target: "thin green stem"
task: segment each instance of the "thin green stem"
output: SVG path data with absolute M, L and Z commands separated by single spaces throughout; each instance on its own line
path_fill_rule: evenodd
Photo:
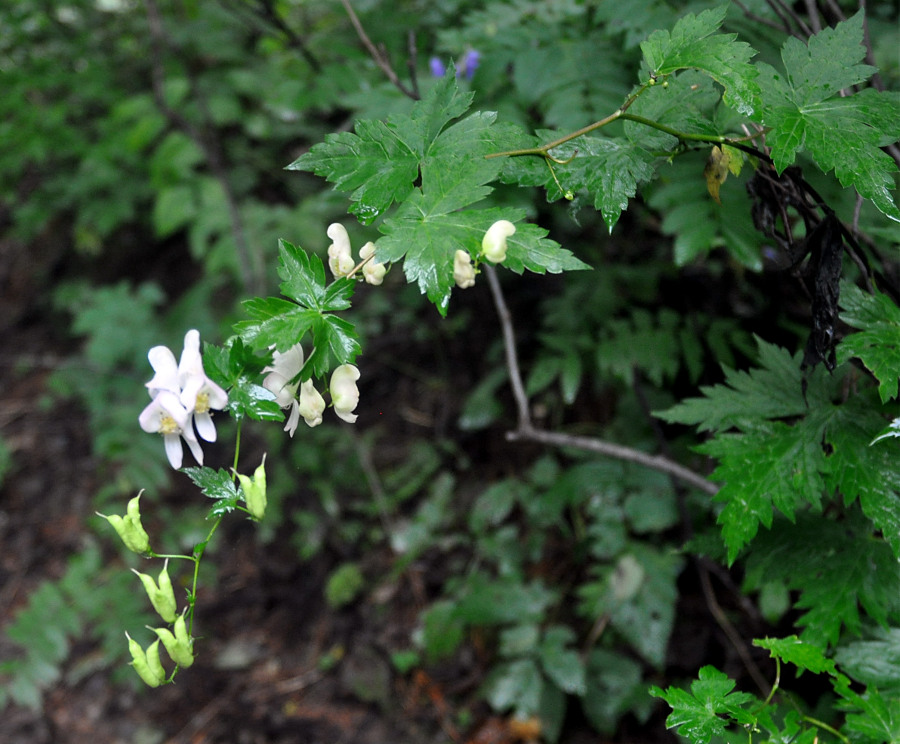
M 507 157 L 533 155 L 555 160 L 549 153 L 552 149 L 605 126 L 619 119 L 632 121 L 671 135 L 678 139 L 679 143 L 692 142 L 699 142 L 730 145 L 767 160 L 765 154 L 743 144 L 759 135 L 756 133 L 734 138 L 721 135 L 698 134 L 684 132 L 639 115 L 627 113 L 627 110 L 641 94 L 656 82 L 648 82 L 631 95 L 621 107 L 607 117 L 557 139 L 534 148 L 525 148 L 489 154 L 484 158 Z
M 779 687 L 781 671 L 781 665 L 780 658 L 776 656 L 775 658 L 776 664 L 776 674 L 774 682 L 768 695 L 763 705 L 766 706 L 770 703 Z
M 534 155 L 549 157 L 549 151 L 552 149 L 607 125 L 624 116 L 626 111 L 640 95 L 656 82 L 648 82 L 644 84 L 627 99 L 620 108 L 605 118 L 584 127 L 576 131 L 536 148 L 527 148 L 496 153 L 492 153 L 485 156 L 486 159 L 507 156 Z
M 241 439 L 242 421 L 238 419 L 237 425 L 235 451 L 233 463 L 233 480 L 236 480 L 237 476 L 237 469 L 239 458 Z
M 828 732 L 840 739 L 845 744 L 850 744 L 850 739 L 831 726 L 822 721 L 807 715 L 802 715 L 803 720 Z
M 192 635 L 194 616 L 194 611 L 199 574 L 199 568 L 202 557 L 205 550 L 222 520 L 224 515 L 220 515 L 215 521 L 205 539 L 195 546 L 193 555 L 194 567 L 192 586 L 189 599 L 189 611 L 188 609 L 189 620 L 188 635 Z

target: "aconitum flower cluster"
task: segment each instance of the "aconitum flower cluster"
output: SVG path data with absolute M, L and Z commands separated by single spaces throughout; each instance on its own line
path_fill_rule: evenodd
M 162 434 L 168 460 L 173 468 L 180 469 L 183 461 L 182 439 L 186 442 L 198 464 L 203 465 L 203 452 L 197 437 L 209 442 L 216 441 L 216 430 L 210 411 L 223 409 L 228 401 L 227 392 L 205 375 L 200 352 L 200 339 L 198 330 L 191 330 L 185 335 L 183 352 L 178 363 L 169 347 L 157 346 L 150 349 L 147 356 L 156 375 L 145 384 L 152 400 L 139 416 L 139 424 L 145 432 Z
M 276 401 L 281 408 L 289 410 L 285 431 L 292 437 L 296 431 L 301 415 L 308 426 L 315 427 L 322 423 L 326 403 L 323 397 L 316 389 L 311 379 L 301 383 L 296 381 L 304 364 L 304 353 L 301 344 L 296 344 L 284 352 L 273 351 L 273 362 L 262 371 L 267 374 L 263 381 L 263 387 L 273 393 Z M 342 419 L 353 424 L 358 417 L 353 412 L 358 405 L 359 395 L 356 383 L 360 376 L 357 367 L 345 363 L 333 371 L 330 382 L 330 392 L 335 413 Z

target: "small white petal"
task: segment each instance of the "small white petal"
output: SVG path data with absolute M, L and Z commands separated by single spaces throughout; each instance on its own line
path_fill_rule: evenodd
M 198 464 L 202 466 L 203 464 L 203 453 L 202 448 L 193 431 L 192 427 L 188 426 L 182 432 L 181 436 L 187 444 Z
M 148 353 L 148 359 L 156 374 L 146 385 L 152 397 L 159 391 L 164 389 L 178 394 L 181 389 L 178 372 L 178 367 L 173 352 L 166 346 L 157 346 L 150 349 Z
M 289 415 L 287 423 L 284 428 L 284 431 L 288 432 L 291 438 L 293 437 L 299 424 L 300 414 L 298 401 L 292 400 L 291 411 Z
M 183 452 L 180 435 L 176 434 L 170 434 L 163 436 L 166 454 L 171 466 L 176 470 L 181 468 L 183 460 Z
M 202 439 L 208 442 L 215 442 L 217 438 L 217 434 L 214 422 L 208 411 L 204 413 L 195 413 L 193 419 L 197 434 Z

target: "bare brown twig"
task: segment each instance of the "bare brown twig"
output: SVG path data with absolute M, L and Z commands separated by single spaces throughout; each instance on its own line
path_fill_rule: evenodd
M 384 48 L 377 48 L 367 34 L 354 10 L 348 0 L 340 0 L 344 7 L 357 34 L 375 63 L 385 74 L 391 83 L 405 95 L 414 100 L 419 100 L 419 95 L 416 87 L 411 88 L 407 86 L 400 80 L 393 67 Z
M 484 264 L 484 272 L 488 279 L 496 309 L 500 320 L 510 381 L 518 412 L 518 428 L 507 433 L 508 441 L 532 441 L 558 447 L 571 447 L 638 464 L 668 474 L 705 492 L 712 495 L 718 492 L 718 486 L 691 470 L 663 456 L 651 454 L 622 445 L 595 438 L 536 429 L 531 419 L 529 403 L 523 384 L 516 351 L 515 335 L 511 315 L 507 306 L 494 268 Z

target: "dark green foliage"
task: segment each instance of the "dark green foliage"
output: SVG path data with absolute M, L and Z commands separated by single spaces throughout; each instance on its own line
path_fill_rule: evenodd
M 900 101 L 870 82 L 861 13 L 804 38 L 775 30 L 784 20 L 761 0 L 738 5 L 642 0 L 634 3 L 354 3 L 372 39 L 389 51 L 402 85 L 391 86 L 359 46 L 355 31 L 334 4 L 271 3 L 285 24 L 277 34 L 247 3 L 188 3 L 176 15 L 164 7 L 161 38 L 144 9 L 104 13 L 92 4 L 51 15 L 41 4 L 23 0 L 0 10 L 0 214 L 20 240 L 58 228 L 83 260 L 102 264 L 128 252 L 128 282 L 92 286 L 69 282 L 53 292 L 56 307 L 72 316 L 72 334 L 85 340 L 80 354 L 54 377 L 57 391 L 77 397 L 86 408 L 108 478 L 101 497 L 166 485 L 158 438 L 136 434 L 148 348 L 176 344 L 186 328 L 200 328 L 208 376 L 229 391 L 228 413 L 244 424 L 283 420 L 284 413 L 260 383 L 273 349 L 283 352 L 301 341 L 307 361 L 298 378 L 321 381 L 338 365 L 373 361 L 395 374 L 426 379 L 427 395 L 442 396 L 441 426 L 381 464 L 378 441 L 398 435 L 379 425 L 351 438 L 342 431 L 305 431 L 291 447 L 267 439 L 275 525 L 263 525 L 260 540 L 287 539 L 301 558 L 343 556 L 322 590 L 333 611 L 366 595 L 371 555 L 390 555 L 392 579 L 413 566 L 437 566 L 418 633 L 391 649 L 398 670 L 441 663 L 475 641 L 482 675 L 479 695 L 503 715 L 538 716 L 549 743 L 575 701 L 596 729 L 611 737 L 626 714 L 646 722 L 655 704 L 646 692 L 652 680 L 664 687 L 682 577 L 691 584 L 686 551 L 722 538 L 707 553 L 740 564 L 744 595 L 734 610 L 756 599 L 765 616 L 796 624 L 799 637 L 767 638 L 756 642 L 778 665 L 825 677 L 834 693 L 800 702 L 777 689 L 764 701 L 722 672 L 705 665 L 687 690 L 652 688 L 672 709 L 667 725 L 694 742 L 750 739 L 808 744 L 831 737 L 867 743 L 900 739 L 900 473 L 894 431 L 900 377 L 900 312 L 890 277 L 896 277 L 896 164 L 888 149 L 900 137 Z M 582 454 L 512 454 L 500 447 L 503 429 L 514 427 L 495 317 L 482 314 L 487 301 L 483 272 L 467 295 L 455 289 L 452 260 L 459 249 L 478 260 L 485 231 L 495 220 L 517 223 L 506 261 L 498 268 L 514 316 L 530 409 L 539 428 L 608 439 L 691 466 L 721 487 L 713 498 L 644 467 Z M 61 581 L 41 586 L 7 632 L 27 652 L 3 667 L 11 681 L 2 698 L 39 706 L 40 690 L 57 681 L 73 637 L 94 631 L 112 656 L 121 652 L 121 627 L 139 627 L 141 596 L 113 580 L 103 590 L 83 587 L 105 570 L 86 552 Z M 837 274 L 844 325 L 828 322 L 820 332 L 836 343 L 836 370 L 805 369 L 799 330 L 816 312 L 816 280 L 801 266 L 793 276 L 769 243 L 791 231 L 790 249 L 808 250 L 817 225 L 845 226 L 861 245 L 852 260 L 831 242 L 829 300 L 837 300 Z M 327 225 L 351 214 L 354 246 L 378 233 L 375 256 L 401 264 L 406 280 L 447 317 L 439 327 L 419 313 L 418 296 L 387 280 L 379 296 L 348 278 L 333 280 L 322 260 Z M 745 184 L 776 171 L 807 185 L 802 202 L 786 200 L 764 236 Z M 214 520 L 239 509 L 243 495 L 225 468 L 185 468 Z M 868 26 L 876 58 L 895 38 L 896 10 L 874 4 Z M 703 170 L 714 144 L 735 159 L 711 189 Z M 488 446 L 476 453 L 444 438 L 455 422 Z M 366 380 L 394 414 L 394 380 Z M 408 30 L 417 28 L 415 77 L 399 61 L 409 57 Z M 444 76 L 429 77 L 424 60 L 434 54 L 449 63 Z M 436 347 L 461 354 L 433 373 Z M 533 284 L 534 276 L 594 268 Z M 462 66 L 468 50 L 481 54 L 475 70 Z

